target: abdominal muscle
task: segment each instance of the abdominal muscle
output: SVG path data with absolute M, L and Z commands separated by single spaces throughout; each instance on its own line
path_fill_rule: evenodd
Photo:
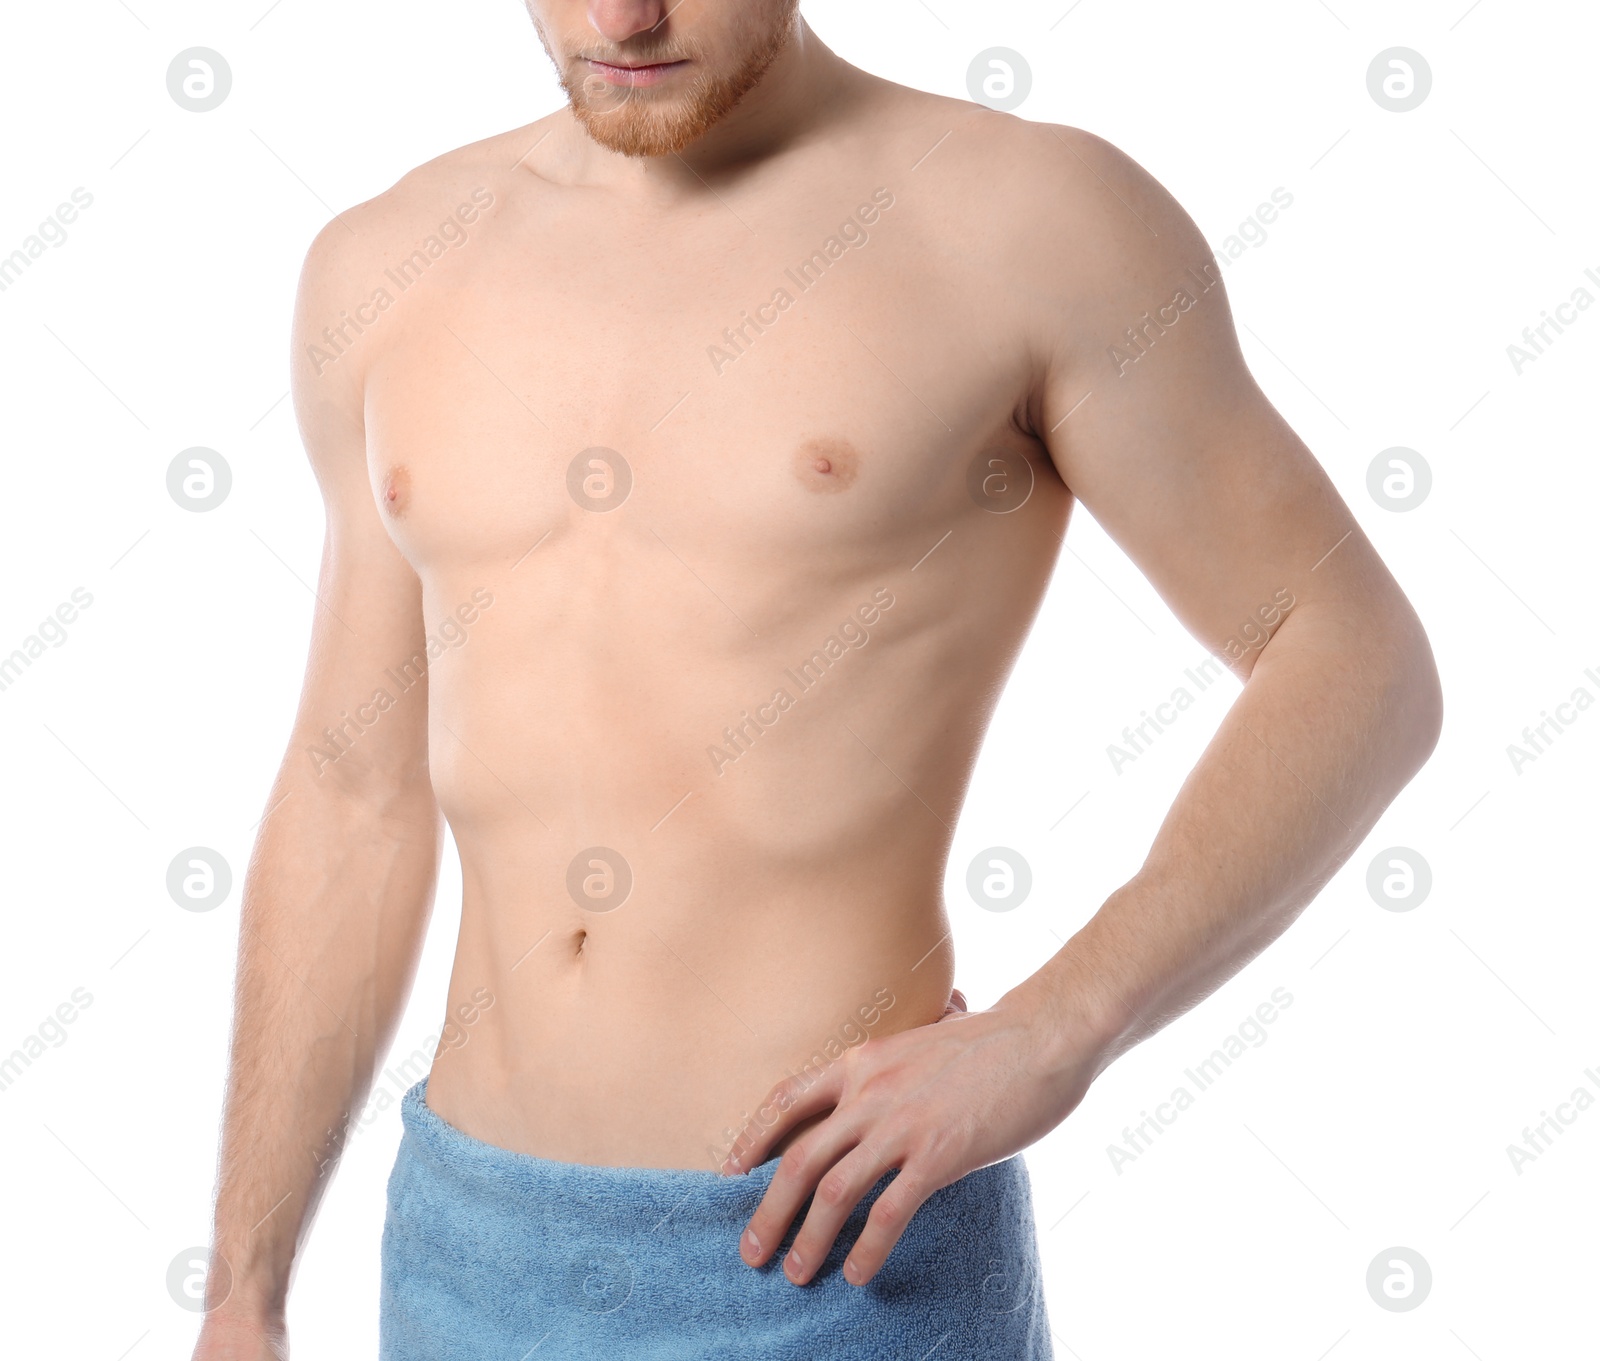
M 896 874 L 876 855 L 870 863 L 823 863 L 810 873 L 728 856 L 711 840 L 694 850 L 629 857 L 638 882 L 626 903 L 602 913 L 487 889 L 487 880 L 516 878 L 508 853 L 489 877 L 479 867 L 497 856 L 472 843 L 461 849 L 467 885 L 443 1042 L 428 1085 L 427 1103 L 450 1123 L 490 1144 L 573 1163 L 715 1170 L 743 1122 L 759 1109 L 775 1083 L 796 1072 L 820 1077 L 850 1045 L 939 1020 L 953 984 L 953 956 L 937 886 Z M 527 864 L 529 881 L 548 881 L 560 866 Z
M 496 622 L 527 618 L 500 594 L 468 644 L 430 670 L 430 762 L 435 789 L 455 836 L 463 869 L 462 919 L 443 1039 L 426 1100 L 447 1122 L 490 1144 L 563 1161 L 607 1165 L 716 1169 L 742 1123 L 789 1074 L 822 1075 L 850 1045 L 939 1020 L 952 987 L 954 962 L 941 891 L 948 840 L 978 728 L 943 711 L 947 703 L 970 709 L 948 666 L 930 665 L 915 636 L 876 635 L 806 693 L 785 679 L 797 702 L 735 750 L 719 730 L 772 695 L 770 656 L 670 666 L 667 642 L 638 651 L 653 658 L 647 693 L 618 690 L 639 683 L 640 668 L 597 656 L 548 620 L 536 655 L 495 631 Z M 707 747 L 738 753 L 719 764 Z M 798 637 L 826 636 L 809 622 Z

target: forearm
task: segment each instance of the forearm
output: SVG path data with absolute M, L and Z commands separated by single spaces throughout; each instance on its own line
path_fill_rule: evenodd
M 1095 1072 L 1213 991 L 1281 933 L 1343 863 L 1430 753 L 1438 732 L 1438 687 L 1430 650 L 1410 608 L 1400 601 L 1379 611 L 1332 604 L 1292 612 L 1261 653 L 1243 691 L 1182 788 L 1136 877 L 1116 893 L 1046 966 L 1007 997 L 1035 1009 L 1042 1044 L 1059 1048 L 1064 1062 L 1080 1062 L 1085 1044 L 1100 1055 Z
M 437 810 L 425 777 L 410 779 L 381 796 L 353 796 L 295 768 L 292 756 L 271 797 L 244 888 L 229 1077 L 219 1158 L 214 1245 L 232 1270 L 226 1309 L 255 1317 L 282 1317 L 296 1249 L 308 1229 L 340 1148 L 350 1114 L 367 1098 L 378 1056 L 387 1049 L 411 982 L 432 900 L 439 841 Z M 208 1286 L 221 1291 L 227 1276 L 213 1270 Z

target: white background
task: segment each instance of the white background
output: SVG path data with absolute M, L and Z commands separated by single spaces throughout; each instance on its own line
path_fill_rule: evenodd
M 1442 670 L 1448 716 L 1438 753 L 1300 922 L 1223 990 L 1112 1067 L 1071 1120 L 1029 1152 L 1050 1312 L 1061 1358 L 1592 1357 L 1600 1108 L 1587 1110 L 1519 1173 L 1506 1149 L 1581 1085 L 1600 1095 L 1592 836 L 1598 707 L 1518 773 L 1506 747 L 1600 668 L 1594 601 L 1596 308 L 1518 375 L 1505 348 L 1600 268 L 1592 93 L 1600 27 L 1593 7 L 1489 0 L 1250 0 L 1221 8 L 1171 0 L 992 4 L 831 0 L 804 6 L 813 28 L 846 59 L 908 84 L 964 98 L 968 63 L 994 45 L 1023 53 L 1034 79 L 1020 116 L 1089 127 L 1133 154 L 1185 204 L 1215 246 L 1280 185 L 1294 203 L 1225 275 L 1249 361 L 1272 399 L 1312 447 L 1424 617 Z M 378 193 L 421 160 L 548 112 L 561 96 L 518 2 L 80 3 L 8 7 L 0 64 L 7 135 L 0 254 L 15 248 L 79 185 L 94 203 L 0 298 L 7 492 L 1 654 L 81 586 L 94 603 L 0 698 L 10 913 L 0 968 L 0 1057 L 82 987 L 94 1001 L 0 1097 L 6 1172 L 7 1353 L 110 1360 L 186 1356 L 198 1320 L 168 1297 L 167 1264 L 207 1238 L 241 875 L 299 691 L 322 529 L 321 506 L 285 400 L 289 308 L 304 247 L 333 211 Z M 1081 509 L 1050 593 L 986 744 L 947 880 L 963 987 L 979 1008 L 1039 966 L 1140 862 L 1156 824 L 1238 688 L 1221 683 L 1120 775 L 1105 749 L 1204 654 Z M 378 1236 L 399 1121 L 393 1111 L 353 1139 L 300 1269 L 290 1320 L 298 1361 L 375 1354 Z M 1279 986 L 1294 998 L 1266 1035 L 1133 1162 L 1116 1169 L 1106 1151 Z M 436 1031 L 460 895 L 453 851 L 399 1053 Z M 1019 849 L 1035 872 L 1031 897 L 1008 914 L 981 912 L 964 892 L 967 862 L 997 843 Z M 168 862 L 195 844 L 217 848 L 236 870 L 235 892 L 211 913 L 180 911 L 164 887 Z M 234 472 L 230 499 L 207 515 L 180 510 L 164 487 L 168 462 L 192 444 L 221 450 Z M 1382 509 L 1367 492 L 1367 465 L 1390 445 L 1419 450 L 1434 472 L 1431 496 L 1407 514 Z M 180 110 L 164 84 L 168 62 L 191 45 L 224 53 L 234 88 L 215 112 Z M 1393 114 L 1368 96 L 1368 62 L 1397 44 L 1423 53 L 1435 82 L 1419 109 Z M 1396 1244 L 1423 1254 L 1434 1286 L 1414 1312 L 1380 1310 L 1365 1288 L 1369 1262 Z M 1365 887 L 1368 863 L 1391 845 L 1422 854 L 1434 887 L 1414 911 L 1382 911 Z

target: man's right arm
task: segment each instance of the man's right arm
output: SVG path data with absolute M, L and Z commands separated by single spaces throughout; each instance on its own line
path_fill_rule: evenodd
M 310 1228 L 350 1120 L 367 1098 L 377 1063 L 386 1052 L 410 988 L 432 904 L 442 829 L 427 764 L 427 685 L 412 685 L 384 709 L 367 708 L 360 728 L 343 717 L 393 687 L 384 675 L 425 654 L 420 582 L 385 531 L 368 476 L 363 423 L 361 343 L 329 364 L 310 352 L 363 284 L 360 239 L 337 221 L 322 231 L 308 252 L 296 302 L 292 388 L 300 429 L 326 505 L 326 528 L 307 670 L 293 731 L 259 831 L 243 890 L 230 1066 L 220 1148 L 208 1307 L 194 1361 L 265 1361 L 287 1355 L 283 1331 L 296 1250 Z

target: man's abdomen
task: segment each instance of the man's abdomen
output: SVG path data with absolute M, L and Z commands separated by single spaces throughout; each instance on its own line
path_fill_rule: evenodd
M 469 1005 L 478 988 L 494 996 L 464 1041 L 437 1061 L 428 1102 L 460 1128 L 490 1143 L 573 1163 L 712 1168 L 742 1121 L 787 1074 L 824 1068 L 849 1045 L 939 1019 L 954 979 L 942 893 L 944 866 L 968 778 L 992 705 L 1036 607 L 1055 552 L 1064 494 L 1039 487 L 1052 512 L 1029 521 L 965 508 L 810 558 L 742 545 L 725 563 L 703 526 L 564 524 L 515 569 L 467 559 L 425 585 L 429 619 L 485 581 L 488 598 L 429 667 L 430 772 L 463 860 L 463 923 L 450 1006 Z M 694 539 L 693 569 L 657 544 Z
M 565 867 L 542 858 L 526 867 L 541 893 L 485 893 L 479 848 L 462 848 L 466 890 L 449 1006 L 457 1023 L 447 1028 L 428 1099 L 453 1124 L 491 1144 L 554 1159 L 592 1164 L 715 1169 L 740 1126 L 779 1080 L 798 1072 L 820 1079 L 849 1046 L 939 1019 L 953 983 L 953 955 L 937 883 L 884 855 L 823 863 L 807 875 L 741 857 L 709 835 L 671 848 L 584 846 Z M 583 896 L 587 890 L 616 896 L 614 906 L 581 906 L 565 893 L 568 882 Z M 504 879 L 510 855 L 496 861 L 491 878 Z

